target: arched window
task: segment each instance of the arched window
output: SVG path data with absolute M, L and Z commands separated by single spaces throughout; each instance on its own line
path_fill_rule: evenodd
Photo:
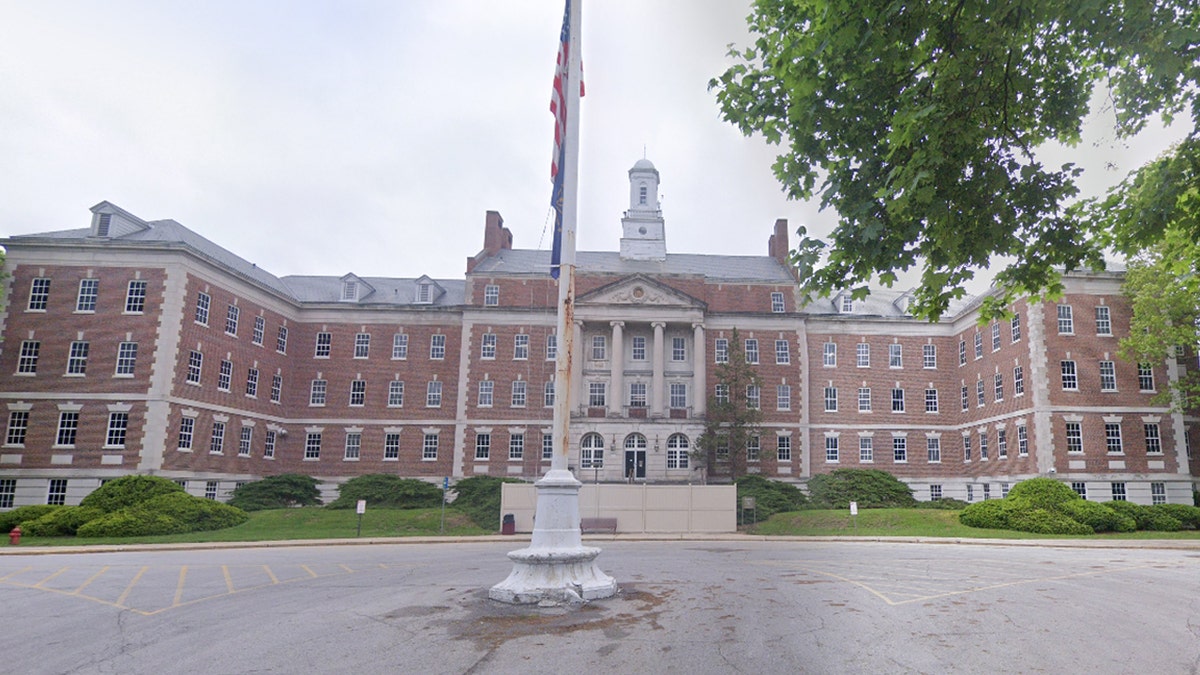
M 604 439 L 600 434 L 592 432 L 584 435 L 581 440 L 581 468 L 598 468 L 603 467 Z
M 639 433 L 634 433 L 626 436 L 624 443 L 624 448 L 627 450 L 646 450 L 647 444 L 645 436 Z
M 667 469 L 687 469 L 689 466 L 689 442 L 687 437 L 683 434 L 675 434 L 669 437 L 667 444 Z

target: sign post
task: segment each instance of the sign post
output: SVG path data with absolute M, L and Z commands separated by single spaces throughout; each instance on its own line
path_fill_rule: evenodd
M 356 511 L 358 516 L 357 531 L 356 536 L 361 536 L 362 517 L 366 509 L 366 500 L 357 500 Z
M 852 519 L 855 535 L 857 532 L 857 524 L 858 506 L 856 501 L 851 501 L 849 505 L 850 512 Z
M 445 510 L 449 485 L 449 477 L 444 477 L 443 484 L 443 494 L 441 514 L 441 522 L 439 532 L 440 534 L 444 534 L 444 530 Z

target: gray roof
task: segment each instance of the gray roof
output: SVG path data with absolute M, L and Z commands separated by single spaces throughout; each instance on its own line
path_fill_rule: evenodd
M 419 281 L 428 277 L 414 278 L 356 277 L 373 288 L 373 292 L 361 296 L 356 304 L 360 306 L 368 305 L 407 306 L 413 305 Z M 296 299 L 305 302 L 340 303 L 343 284 L 342 277 L 295 275 L 283 277 L 282 281 Z M 465 280 L 428 279 L 444 291 L 428 305 L 415 305 L 441 307 L 465 305 Z
M 713 281 L 728 282 L 779 283 L 787 284 L 795 281 L 786 267 L 776 259 L 766 256 L 743 256 L 680 254 L 667 254 L 665 261 L 623 260 L 617 252 L 582 251 L 577 253 L 576 262 L 577 270 L 582 273 L 641 274 L 656 275 L 699 275 Z M 505 249 L 480 261 L 471 274 L 548 275 L 550 266 L 550 251 L 540 250 Z

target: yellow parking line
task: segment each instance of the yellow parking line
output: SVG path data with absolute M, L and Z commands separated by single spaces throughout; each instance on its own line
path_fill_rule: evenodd
M 263 568 L 266 573 L 271 581 L 272 585 L 280 583 L 278 579 L 268 565 L 263 565 Z
M 319 575 L 316 573 L 306 565 L 300 565 L 300 568 L 307 572 L 311 576 L 309 577 L 315 578 Z
M 339 567 L 346 571 L 348 573 L 353 573 L 353 570 L 348 566 L 344 564 L 340 564 Z
M 185 564 L 181 568 L 176 591 L 172 605 L 172 607 L 179 606 L 181 602 L 188 568 Z
M 0 577 L 0 581 L 5 581 L 12 577 L 23 573 L 33 568 L 31 566 L 27 566 L 25 567 L 14 571 L 2 577 Z
M 134 577 L 121 595 L 117 599 L 114 604 L 119 607 L 124 607 L 124 602 L 135 586 L 140 580 L 145 573 L 149 570 L 149 566 L 143 566 Z
M 53 579 L 67 571 L 70 567 L 64 567 L 33 585 L 34 588 L 42 588 L 43 584 Z
M 74 590 L 71 594 L 78 594 L 90 584 L 102 575 L 106 573 L 110 566 L 104 566 L 81 585 Z
M 222 569 L 228 593 L 232 595 L 235 591 L 233 582 L 230 571 L 227 565 L 222 565 Z

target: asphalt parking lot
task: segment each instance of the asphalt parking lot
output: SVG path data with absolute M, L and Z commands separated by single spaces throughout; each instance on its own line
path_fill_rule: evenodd
M 504 554 L 526 541 L 198 549 L 0 556 L 0 593 L 6 652 L 0 671 L 16 673 L 545 673 L 581 668 L 596 672 L 783 673 L 909 672 L 1196 673 L 1200 667 L 1200 548 L 1082 548 L 1045 544 L 1034 546 L 812 541 L 766 541 L 750 538 L 713 541 L 605 541 L 599 563 L 622 586 L 618 597 L 575 607 L 514 607 L 487 600 L 487 588 L 505 578 L 511 566 Z

